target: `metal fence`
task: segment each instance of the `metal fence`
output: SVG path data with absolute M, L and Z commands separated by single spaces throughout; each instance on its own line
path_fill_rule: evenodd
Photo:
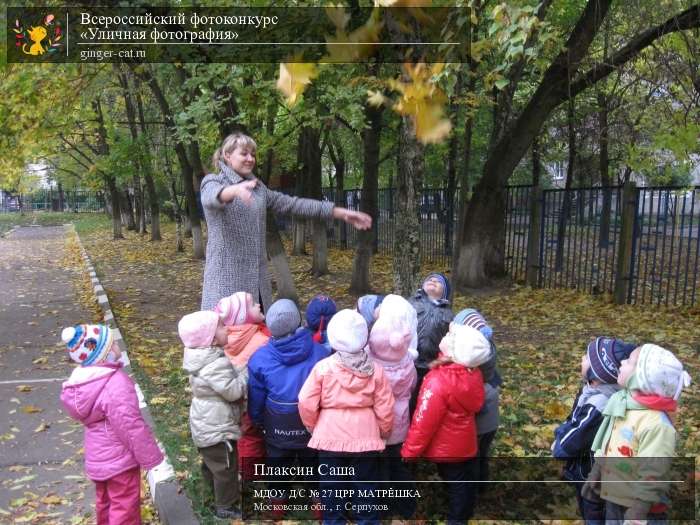
M 457 223 L 457 195 L 449 195 L 447 188 L 434 188 L 421 191 L 419 211 L 421 228 L 422 256 L 424 260 L 438 264 L 450 264 L 453 251 L 454 228 Z M 395 240 L 395 218 L 394 211 L 397 205 L 395 188 L 378 189 L 378 205 L 379 213 L 378 220 L 373 223 L 375 234 L 375 248 L 379 254 L 392 254 Z M 328 224 L 328 240 L 329 246 L 340 248 L 354 248 L 357 240 L 357 230 L 340 221 L 334 221 Z M 323 198 L 344 207 L 355 210 L 360 210 L 361 189 L 351 189 L 340 192 L 327 188 L 323 192 Z M 278 225 L 282 231 L 288 231 L 293 221 L 282 217 L 277 217 Z M 286 193 L 294 195 L 294 190 L 282 190 Z
M 87 190 L 65 190 L 61 193 L 56 190 L 40 190 L 29 194 L 15 195 L 4 194 L 0 202 L 0 212 L 12 212 L 21 210 L 30 211 L 83 212 L 100 212 L 105 210 L 105 198 L 102 192 Z
M 622 249 L 623 199 L 622 187 L 543 190 L 540 195 L 534 196 L 532 186 L 514 186 L 508 188 L 505 236 L 505 260 L 507 271 L 516 280 L 525 280 L 529 266 L 535 270 L 537 286 L 575 288 L 594 293 L 611 293 L 624 284 L 626 302 L 641 304 L 674 304 L 691 305 L 695 303 L 698 280 L 700 224 L 700 187 L 689 189 L 671 187 L 651 188 L 632 188 L 631 213 L 634 222 L 629 229 L 628 251 Z M 532 232 L 533 212 L 540 231 Z M 629 259 L 622 266 L 618 260 L 622 253 Z M 532 260 L 528 262 L 528 247 L 529 243 L 537 243 L 530 250 Z M 619 268 L 628 268 L 622 276 Z

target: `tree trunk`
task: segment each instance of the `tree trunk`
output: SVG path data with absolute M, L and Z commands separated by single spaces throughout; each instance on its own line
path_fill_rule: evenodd
M 449 139 L 447 163 L 447 191 L 443 200 L 444 209 L 438 211 L 445 216 L 444 225 L 444 254 L 449 257 L 453 252 L 453 234 L 455 197 L 457 180 L 457 162 L 459 150 L 458 136 L 455 131 Z M 455 99 L 461 95 L 462 85 L 462 72 L 460 71 L 457 76 L 456 91 L 452 98 L 450 106 L 450 114 L 454 116 L 455 123 L 459 122 L 461 110 L 461 105 L 456 104 Z
M 541 155 L 539 138 L 535 137 L 533 141 L 532 148 L 532 183 L 533 187 L 540 186 L 541 178 Z
M 359 231 L 353 265 L 350 292 L 359 296 L 371 292 L 370 276 L 371 260 L 379 218 L 378 201 L 378 184 L 380 149 L 380 145 L 382 126 L 382 109 L 366 104 L 365 109 L 365 116 L 368 126 L 362 131 L 363 151 L 363 184 L 360 205 L 360 210 L 372 216 L 373 226 L 370 230 Z M 342 175 L 339 180 L 343 180 Z
M 399 134 L 399 168 L 397 176 L 397 208 L 395 212 L 395 239 L 393 265 L 394 269 L 394 293 L 404 296 L 410 296 L 415 290 L 419 280 L 421 260 L 421 226 L 419 217 L 418 194 L 422 185 L 424 166 L 424 148 L 416 139 L 411 120 L 407 117 L 402 117 L 402 122 Z
M 182 228 L 183 216 L 182 211 L 180 207 L 176 192 L 175 184 L 174 180 L 170 183 L 169 189 L 170 195 L 173 202 L 174 209 L 175 213 L 176 231 L 176 252 L 184 252 L 184 246 Z M 153 225 L 152 230 L 153 232 Z
M 127 230 L 132 231 L 136 231 L 137 227 L 134 214 L 134 206 L 128 188 L 125 188 L 122 196 L 124 205 L 122 209 L 122 215 L 124 219 L 126 224 Z
M 304 136 L 302 152 L 303 166 L 302 170 L 304 180 L 308 181 L 308 196 L 315 199 L 322 199 L 322 170 L 320 140 L 321 136 L 320 129 L 310 126 L 305 126 L 301 132 Z M 315 276 L 323 275 L 328 273 L 328 252 L 326 222 L 322 220 L 311 220 L 313 247 L 311 272 Z
M 113 240 L 123 239 L 121 224 L 120 192 L 118 190 L 114 176 L 103 172 L 103 176 L 109 190 L 112 207 Z M 109 154 L 109 145 L 107 141 L 107 133 L 101 108 L 100 97 L 93 100 L 92 105 L 96 115 L 97 127 L 97 151 L 98 155 L 105 156 Z
M 297 303 L 299 299 L 295 286 L 293 277 L 290 270 L 285 250 L 275 219 L 274 215 L 269 209 L 267 212 L 267 220 L 266 243 L 268 256 L 276 272 L 277 294 L 278 298 L 287 298 Z
M 458 248 L 453 250 L 452 274 L 457 276 L 457 269 L 461 251 L 459 248 L 463 243 L 465 229 L 464 222 L 466 217 L 467 209 L 471 197 L 472 187 L 472 182 L 470 176 L 470 169 L 473 129 L 474 123 L 474 116 L 473 112 L 469 112 L 466 117 L 465 121 L 464 144 L 462 169 L 460 175 L 460 185 L 458 209 L 458 221 L 457 230 L 455 233 L 455 246 Z M 469 75 L 469 81 L 467 91 L 469 93 L 473 93 L 476 87 L 476 76 L 469 70 L 467 74 Z
M 198 212 L 192 179 L 193 175 L 193 168 L 188 159 L 184 144 L 176 138 L 174 146 L 180 164 L 182 180 L 188 207 L 188 215 L 192 233 L 193 245 L 193 255 L 195 259 L 204 259 L 205 253 L 201 225 Z M 167 126 L 170 129 L 174 129 L 175 125 L 172 111 L 168 102 L 157 80 L 153 75 L 150 69 L 145 69 L 140 74 L 151 89 L 158 103 Z M 129 67 L 134 67 L 131 63 Z M 179 88 L 183 89 L 182 84 Z
M 345 207 L 346 205 L 344 196 L 344 179 L 346 168 L 346 161 L 344 152 L 341 143 L 334 144 L 334 138 L 329 135 L 328 145 L 329 153 L 335 169 L 335 179 L 334 202 L 336 206 Z M 342 249 L 347 249 L 347 230 L 348 226 L 346 222 L 341 222 L 340 227 L 340 244 Z
M 112 211 L 113 240 L 122 239 L 124 238 L 122 232 L 121 209 L 119 191 L 113 178 L 109 177 L 106 180 L 109 191 L 111 203 Z
M 160 211 L 157 193 L 152 171 L 152 166 L 149 155 L 147 155 L 142 148 L 146 145 L 141 145 L 140 153 L 142 160 L 143 175 L 145 180 L 151 218 L 151 241 L 159 241 L 162 239 L 160 229 Z M 146 137 L 148 136 L 140 91 L 136 90 L 136 100 L 142 136 Z
M 560 272 L 563 268 L 564 244 L 567 225 L 571 211 L 572 195 L 572 183 L 574 176 L 574 167 L 576 156 L 576 151 L 574 117 L 574 100 L 572 97 L 569 101 L 567 116 L 568 126 L 568 161 L 564 197 L 558 221 L 557 240 L 555 260 L 555 271 Z
M 509 178 L 553 109 L 566 99 L 569 92 L 568 80 L 576 71 L 610 6 L 611 0 L 589 0 L 561 53 L 556 57 L 545 73 L 540 83 L 520 115 L 507 129 L 490 152 L 484 165 L 481 179 L 470 202 L 462 225 L 463 229 L 459 260 L 454 278 L 456 290 L 462 289 L 466 286 L 482 286 L 492 277 L 504 274 L 504 254 L 505 186 Z M 469 257 L 470 261 L 462 261 L 463 256 Z
M 603 249 L 607 249 L 609 245 L 612 194 L 610 189 L 611 183 L 609 171 L 609 153 L 608 100 L 606 95 L 602 90 L 597 92 L 599 131 L 599 166 L 603 200 L 600 221 L 599 248 Z M 604 30 L 604 53 L 603 58 L 605 62 L 608 56 L 609 34 L 609 24 L 607 21 Z
M 293 220 L 293 240 L 292 255 L 307 255 L 305 244 L 306 242 L 306 219 L 296 216 Z M 296 183 L 296 193 L 298 197 L 306 196 L 306 187 L 305 170 L 301 169 L 297 170 Z M 304 155 L 306 136 L 303 130 L 299 134 L 298 140 L 297 159 L 297 166 L 303 166 L 304 160 Z
M 59 211 L 63 212 L 64 210 L 64 200 L 65 202 L 64 191 L 62 185 L 59 181 L 57 184 L 58 193 L 59 197 L 58 207 L 59 205 Z

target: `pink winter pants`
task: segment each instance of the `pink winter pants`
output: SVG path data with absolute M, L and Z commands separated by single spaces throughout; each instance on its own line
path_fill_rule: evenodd
M 107 480 L 95 482 L 96 488 L 96 513 L 97 525 L 141 525 L 140 510 L 140 471 L 138 467 L 127 471 Z

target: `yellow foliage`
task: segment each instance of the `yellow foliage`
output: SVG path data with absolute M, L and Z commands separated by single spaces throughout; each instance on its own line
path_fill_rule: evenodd
M 310 63 L 280 63 L 280 68 L 279 77 L 277 83 L 277 88 L 283 93 L 286 98 L 287 105 L 291 107 L 296 103 L 299 95 L 301 95 L 313 78 L 317 77 L 317 68 L 316 64 Z
M 450 134 L 451 126 L 449 119 L 445 118 L 444 107 L 447 101 L 446 94 L 430 79 L 444 68 L 444 64 L 435 64 L 431 67 L 423 63 L 413 64 L 406 63 L 403 67 L 406 74 L 409 78 L 408 82 L 397 80 L 390 81 L 390 86 L 402 95 L 393 108 L 399 113 L 411 117 L 415 127 L 416 137 L 423 143 L 436 143 L 442 141 Z

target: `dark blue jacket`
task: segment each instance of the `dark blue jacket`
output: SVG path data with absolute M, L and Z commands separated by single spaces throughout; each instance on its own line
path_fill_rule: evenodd
M 591 448 L 594 438 L 603 419 L 602 413 L 610 396 L 619 389 L 616 385 L 605 384 L 594 386 L 585 384 L 578 395 L 571 413 L 565 422 L 560 425 L 555 431 L 555 438 L 553 452 L 555 458 L 567 460 L 563 476 L 570 481 L 582 481 L 586 480 L 594 462 Z
M 272 338 L 252 356 L 248 364 L 249 377 L 248 386 L 248 414 L 254 424 L 262 426 L 265 431 L 265 439 L 268 444 L 285 449 L 296 449 L 306 447 L 310 436 L 301 421 L 298 411 L 298 395 L 301 388 L 315 364 L 330 354 L 323 346 L 313 342 L 311 334 L 308 330 L 300 329 L 295 334 L 279 339 Z

